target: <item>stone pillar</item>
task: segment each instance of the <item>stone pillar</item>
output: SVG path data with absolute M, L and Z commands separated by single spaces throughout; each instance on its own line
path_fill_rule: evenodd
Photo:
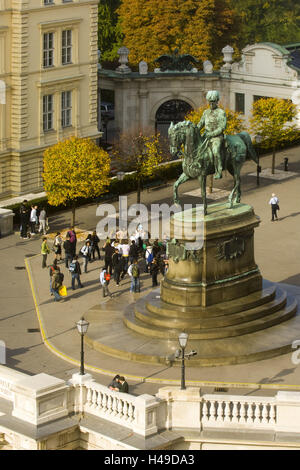
M 200 388 L 193 387 L 189 387 L 184 390 L 181 390 L 177 387 L 165 387 L 158 390 L 157 396 L 159 399 L 167 401 L 167 414 L 165 424 L 166 429 L 177 428 L 188 428 L 200 431 L 201 425 L 201 401 L 202 401 Z
M 147 394 L 143 394 L 136 399 L 135 401 L 136 423 L 135 421 L 134 431 L 138 434 L 140 434 L 146 437 L 158 433 L 157 418 L 157 414 L 159 406 L 159 402 L 156 398 L 152 396 Z
M 69 412 L 68 407 L 68 398 L 67 396 L 69 388 L 65 381 L 52 376 L 42 373 L 34 376 L 22 379 L 12 387 L 13 397 L 13 408 L 12 415 L 17 418 L 37 426 L 54 420 L 68 416 Z
M 275 431 L 277 432 L 300 433 L 300 393 L 298 392 L 279 391 L 276 396 L 276 420 Z
M 139 99 L 140 119 L 140 127 L 141 131 L 145 131 L 145 130 L 148 126 L 149 122 L 148 109 L 148 98 L 149 92 L 146 90 L 140 90 L 139 93 Z

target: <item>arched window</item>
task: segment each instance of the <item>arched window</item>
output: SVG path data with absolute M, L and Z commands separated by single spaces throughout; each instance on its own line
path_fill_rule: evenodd
M 160 106 L 156 113 L 156 117 L 155 128 L 156 132 L 158 132 L 162 135 L 167 136 L 168 129 L 171 122 L 176 123 L 184 120 L 186 114 L 192 110 L 192 107 L 186 102 L 182 100 L 177 100 L 175 99 L 167 101 Z

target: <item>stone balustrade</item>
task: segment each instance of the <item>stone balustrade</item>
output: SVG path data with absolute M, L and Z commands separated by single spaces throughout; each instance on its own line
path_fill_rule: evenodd
M 84 413 L 131 430 L 133 434 L 145 437 L 167 430 L 184 431 L 188 429 L 199 433 L 206 430 L 227 430 L 231 432 L 266 431 L 274 435 L 284 433 L 299 435 L 300 431 L 300 392 L 279 391 L 274 397 L 259 396 L 214 394 L 201 394 L 201 388 L 189 387 L 185 390 L 181 390 L 177 387 L 165 387 L 160 389 L 156 396 L 144 394 L 139 396 L 112 391 L 107 387 L 95 382 L 91 375 L 74 374 L 69 382 L 44 374 L 29 376 L 0 365 L 0 397 L 11 403 L 12 409 L 12 417 L 37 426 L 49 423 L 58 423 L 60 419 Z
M 229 426 L 233 428 L 236 427 L 242 427 L 252 429 L 274 429 L 276 422 L 276 398 L 264 397 L 244 397 L 240 396 L 212 395 L 204 395 L 202 405 L 201 415 L 202 427 L 225 427 Z

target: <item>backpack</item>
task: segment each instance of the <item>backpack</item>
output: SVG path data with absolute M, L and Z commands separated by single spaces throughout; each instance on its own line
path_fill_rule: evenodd
M 104 277 L 106 282 L 109 282 L 111 278 L 111 275 L 108 273 L 106 273 Z
M 135 264 L 133 264 L 132 269 L 132 276 L 135 278 L 139 277 L 139 269 L 137 265 Z
M 69 266 L 69 271 L 72 273 L 74 273 L 76 269 L 76 264 L 75 262 L 71 262 Z
M 153 261 L 154 257 L 152 252 L 148 255 L 147 260 L 147 262 L 150 263 Z

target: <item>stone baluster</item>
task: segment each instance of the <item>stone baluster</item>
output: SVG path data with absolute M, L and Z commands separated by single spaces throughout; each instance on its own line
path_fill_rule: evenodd
M 130 401 L 128 409 L 128 417 L 129 421 L 132 421 L 130 422 L 134 421 L 134 407 Z
M 254 406 L 254 424 L 261 424 L 261 403 L 255 403 Z
M 113 416 L 116 416 L 117 414 L 117 399 L 114 395 L 113 397 L 112 402 L 112 410 Z
M 129 418 L 128 412 L 129 406 L 128 402 L 124 400 L 123 404 L 123 408 L 122 413 L 125 420 L 127 421 Z
M 87 399 L 87 404 L 90 408 L 92 404 L 92 391 L 90 387 L 89 387 L 87 391 L 87 396 L 86 401 Z
M 268 424 L 269 422 L 269 404 L 265 403 L 263 403 L 262 406 L 262 418 L 261 423 L 264 424 Z
M 240 421 L 238 421 L 242 424 L 245 424 L 247 420 L 247 403 L 245 402 L 246 403 L 241 402 L 240 413 Z
M 107 406 L 108 412 L 110 415 L 113 411 L 112 406 L 112 399 L 111 395 L 108 395 L 107 400 Z
M 102 403 L 102 408 L 105 413 L 107 410 L 107 398 L 108 398 L 106 394 L 104 393 L 103 392 Z
M 238 402 L 236 401 L 231 402 L 233 403 L 232 410 L 232 421 L 231 419 L 232 424 L 235 424 L 239 422 L 238 409 Z
M 208 404 L 205 400 L 202 404 L 202 421 L 205 423 L 209 422 L 209 413 Z
M 119 418 L 122 418 L 123 416 L 123 402 L 120 398 L 118 401 L 117 408 L 117 410 Z
M 216 420 L 219 422 L 223 422 L 223 402 L 221 399 L 218 403 L 217 401 L 217 415 Z
M 97 391 L 94 389 L 93 388 L 92 395 L 92 407 L 95 408 L 97 407 Z
M 274 404 L 271 404 L 270 409 L 270 419 L 269 424 L 276 424 L 276 408 Z
M 230 423 L 231 421 L 231 414 L 230 405 L 230 401 L 226 401 L 225 403 L 224 414 L 224 422 L 226 423 Z
M 102 394 L 99 390 L 98 392 L 97 397 L 97 409 L 100 410 L 101 410 L 102 406 Z

